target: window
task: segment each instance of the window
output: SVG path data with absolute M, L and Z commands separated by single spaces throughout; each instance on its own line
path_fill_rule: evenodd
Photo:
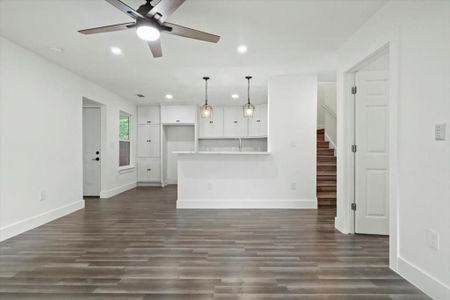
M 120 115 L 120 119 L 119 142 L 119 167 L 125 166 L 129 166 L 130 164 L 130 125 L 129 127 L 130 121 L 130 115 L 127 114 L 121 111 Z

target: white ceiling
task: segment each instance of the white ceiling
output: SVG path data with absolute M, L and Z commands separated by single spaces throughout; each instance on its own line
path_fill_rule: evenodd
M 13 41 L 136 103 L 151 102 L 168 102 L 163 98 L 166 93 L 174 94 L 174 101 L 199 102 L 203 100 L 203 75 L 211 76 L 209 93 L 210 103 L 244 103 L 246 96 L 245 74 L 255 76 L 252 85 L 252 101 L 265 102 L 267 95 L 267 81 L 270 76 L 279 74 L 302 73 L 316 73 L 322 81 L 335 80 L 335 50 L 372 15 L 385 4 L 385 0 L 188 0 L 169 18 L 170 22 L 221 35 L 221 39 L 217 45 L 169 35 L 162 35 L 163 58 L 154 59 L 145 43 L 137 38 L 134 30 L 86 36 L 77 33 L 81 29 L 130 21 L 128 17 L 103 0 L 0 0 L 0 34 Z M 110 51 L 110 46 L 119 46 L 123 51 L 123 56 L 113 56 Z M 248 45 L 248 54 L 242 55 L 235 50 L 239 44 Z M 136 9 L 145 0 L 123 0 Z M 59 47 L 64 49 L 63 53 L 52 52 L 49 47 Z M 231 100 L 232 93 L 240 94 L 240 100 Z M 138 92 L 147 96 L 142 99 L 136 98 Z

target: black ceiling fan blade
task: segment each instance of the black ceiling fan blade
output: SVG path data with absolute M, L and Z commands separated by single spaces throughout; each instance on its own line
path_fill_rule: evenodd
M 182 26 L 175 24 L 166 22 L 162 25 L 172 28 L 172 30 L 166 32 L 168 33 L 193 39 L 209 42 L 216 43 L 220 40 L 220 36 L 201 31 Z
M 162 0 L 154 6 L 146 16 L 153 17 L 161 23 L 165 22 L 166 19 L 186 1 L 184 0 Z
M 135 10 L 130 7 L 121 1 L 119 0 L 104 0 L 106 1 L 115 7 L 134 19 L 139 18 L 137 17 L 144 18 L 144 16 L 143 16 Z
M 130 29 L 135 27 L 135 22 L 127 22 L 129 23 L 124 23 L 99 27 L 81 30 L 78 32 L 80 33 L 88 35 L 89 34 L 95 34 L 109 32 L 120 31 Z
M 148 42 L 149 47 L 152 53 L 153 57 L 158 58 L 158 57 L 162 57 L 162 55 L 161 40 L 159 39 L 155 41 Z

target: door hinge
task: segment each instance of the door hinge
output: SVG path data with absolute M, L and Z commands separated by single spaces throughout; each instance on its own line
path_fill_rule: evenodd
M 352 145 L 351 149 L 353 153 L 356 153 L 357 151 L 357 145 Z
M 355 86 L 354 85 L 351 89 L 351 92 L 354 96 L 357 92 L 357 87 Z
M 356 203 L 351 203 L 351 209 L 354 211 L 356 211 Z

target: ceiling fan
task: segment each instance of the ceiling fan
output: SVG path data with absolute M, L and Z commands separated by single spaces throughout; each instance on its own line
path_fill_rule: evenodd
M 132 22 L 124 23 L 88 29 L 78 31 L 83 34 L 94 34 L 132 29 L 136 29 L 136 32 L 139 38 L 147 42 L 154 57 L 161 57 L 162 53 L 160 35 L 163 32 L 193 39 L 215 43 L 219 42 L 220 36 L 193 29 L 167 22 L 166 19 L 186 1 L 184 0 L 161 0 L 154 5 L 151 4 L 152 0 L 148 0 L 136 10 L 133 9 L 119 0 L 104 0 L 129 16 L 135 20 Z

